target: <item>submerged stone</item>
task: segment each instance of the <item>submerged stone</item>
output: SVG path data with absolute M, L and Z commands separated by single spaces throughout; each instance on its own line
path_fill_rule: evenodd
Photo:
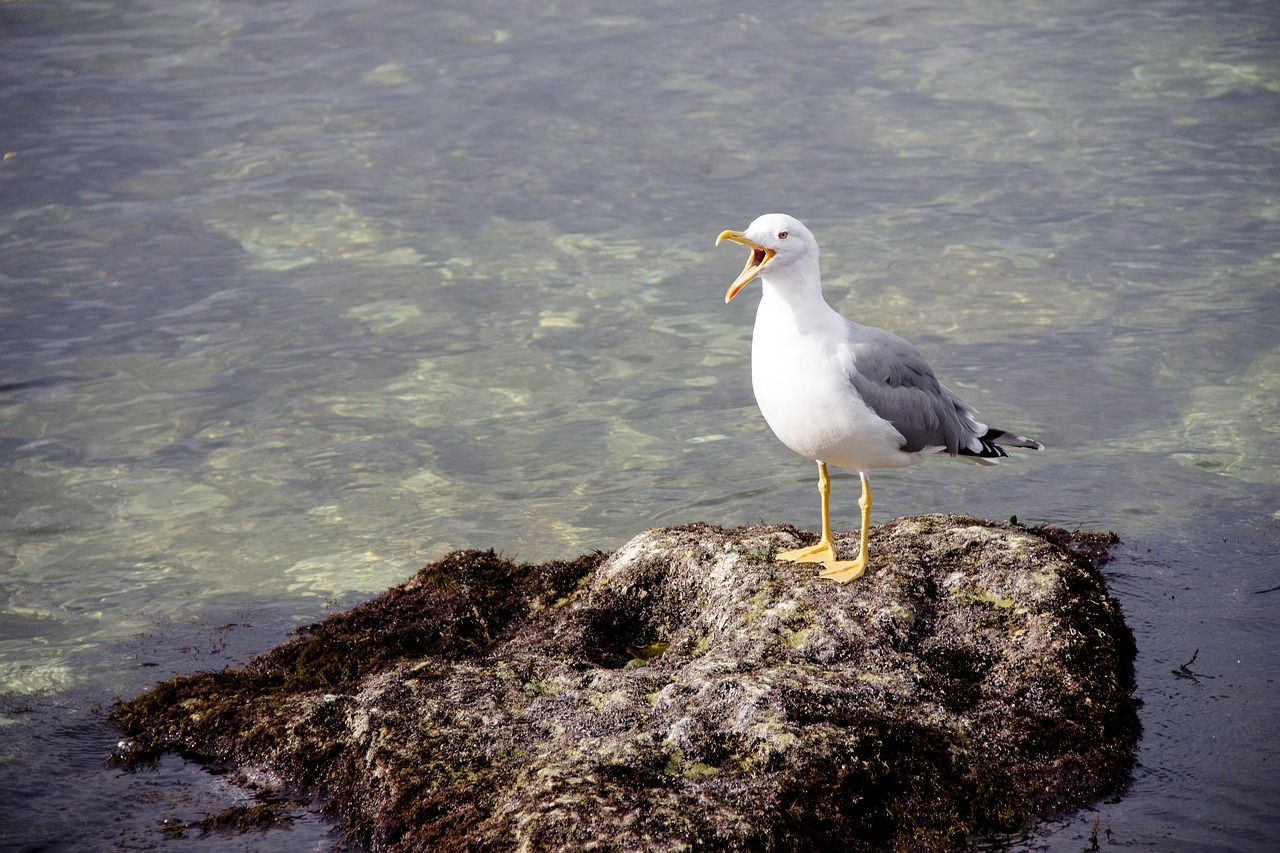
M 176 678 L 117 708 L 116 718 L 143 743 L 232 764 L 246 777 L 313 794 L 358 836 L 379 849 L 949 850 L 983 837 L 1013 832 L 1124 786 L 1139 730 L 1132 680 L 1133 640 L 1096 567 L 1113 538 L 937 515 L 899 519 L 873 529 L 871 570 L 847 586 L 820 579 L 812 566 L 772 562 L 772 553 L 809 541 L 791 527 L 718 528 L 700 524 L 646 531 L 617 552 L 534 566 L 514 565 L 491 552 L 455 552 L 370 602 L 305 629 L 298 638 L 236 669 Z

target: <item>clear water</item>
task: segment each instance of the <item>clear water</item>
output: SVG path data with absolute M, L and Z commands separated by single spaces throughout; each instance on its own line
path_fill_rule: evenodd
M 165 839 L 161 822 L 200 818 L 248 796 L 205 771 L 168 758 L 156 773 L 121 776 L 101 764 L 116 737 L 99 708 L 169 675 L 242 660 L 330 610 L 371 596 L 454 548 L 489 547 L 531 561 L 615 548 L 646 527 L 691 521 L 817 523 L 812 466 L 774 441 L 754 408 L 747 371 L 753 290 L 726 307 L 721 296 L 744 259 L 713 238 L 771 209 L 800 215 L 821 238 L 829 299 L 850 316 L 906 334 L 989 420 L 1040 438 L 1050 452 L 990 471 L 943 461 L 876 475 L 875 519 L 942 510 L 1117 531 L 1126 543 L 1107 573 L 1137 634 L 1144 733 L 1131 788 L 1121 797 L 1011 843 L 1018 850 L 1080 851 L 1097 822 L 1100 842 L 1155 851 L 1270 850 L 1279 831 L 1280 568 L 1280 17 L 1270 0 L 1228 3 L 974 0 L 929 6 L 890 3 L 462 3 L 184 0 L 115 2 L 0 2 L 0 217 L 0 803 L 0 849 L 327 849 L 336 839 L 316 814 L 297 808 L 293 826 L 256 836 Z M 856 480 L 836 478 L 835 510 L 852 526 Z

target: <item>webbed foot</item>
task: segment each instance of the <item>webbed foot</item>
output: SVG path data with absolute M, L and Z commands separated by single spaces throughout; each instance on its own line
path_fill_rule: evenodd
M 823 561 L 824 569 L 820 574 L 821 577 L 829 579 L 839 583 L 847 583 L 860 577 L 864 574 L 867 564 L 866 554 L 860 554 L 852 561 Z

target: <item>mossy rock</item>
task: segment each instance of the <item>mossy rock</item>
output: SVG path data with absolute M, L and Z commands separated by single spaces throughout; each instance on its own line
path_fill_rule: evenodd
M 305 629 L 300 637 L 236 669 L 177 678 L 117 708 L 115 717 L 142 743 L 209 758 L 317 797 L 360 838 L 383 850 L 948 850 L 1025 827 L 1124 786 L 1139 730 L 1132 680 L 1133 640 L 1096 567 L 1114 538 L 936 515 L 900 519 L 873 529 L 871 570 L 847 586 L 819 579 L 813 566 L 773 562 L 767 555 L 807 540 L 789 526 L 722 529 L 701 524 L 647 531 L 615 553 L 535 566 L 516 565 L 490 552 L 453 553 L 377 599 Z M 857 550 L 852 537 L 843 537 L 840 551 Z

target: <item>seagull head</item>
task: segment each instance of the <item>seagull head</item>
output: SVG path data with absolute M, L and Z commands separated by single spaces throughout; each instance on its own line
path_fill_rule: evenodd
M 745 231 L 724 230 L 716 239 L 717 245 L 726 240 L 749 247 L 751 253 L 742 272 L 729 287 L 725 297 L 726 304 L 749 282 L 767 271 L 777 273 L 806 261 L 816 266 L 819 251 L 815 238 L 802 222 L 791 216 L 777 213 L 762 215 L 753 221 Z

